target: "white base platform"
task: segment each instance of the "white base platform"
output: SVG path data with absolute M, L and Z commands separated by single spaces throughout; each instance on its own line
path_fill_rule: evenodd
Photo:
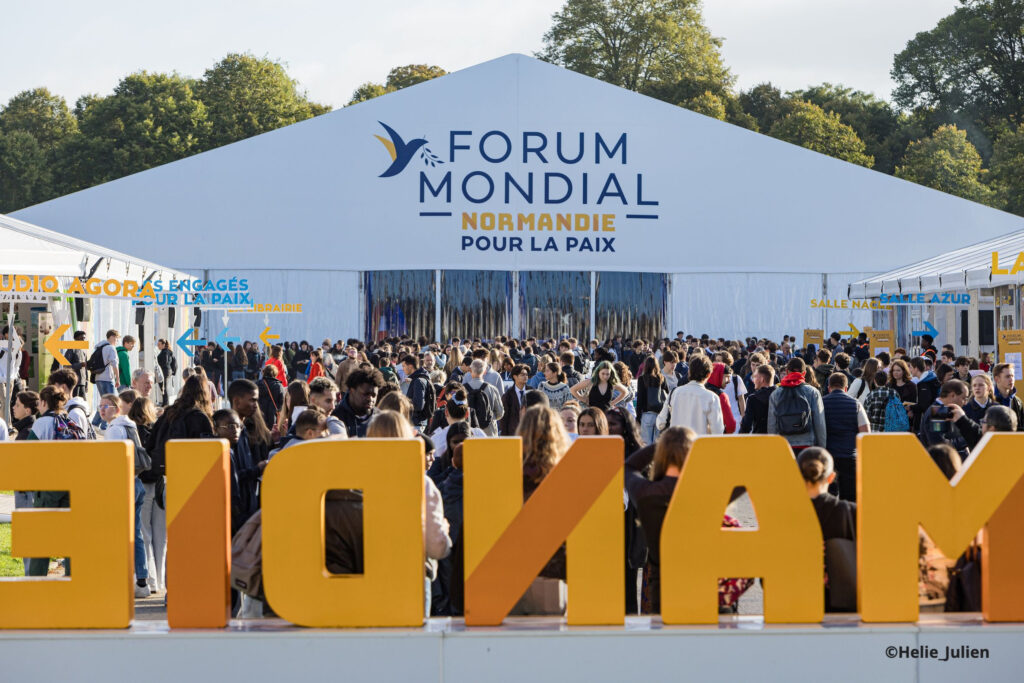
M 665 627 L 658 619 L 630 618 L 624 627 L 569 628 L 559 619 L 509 618 L 501 628 L 466 628 L 461 620 L 433 619 L 421 629 L 320 630 L 299 628 L 279 620 L 233 621 L 227 630 L 169 630 L 165 621 L 141 621 L 125 631 L 0 631 L 0 664 L 3 681 L 131 681 L 162 682 L 237 681 L 246 683 L 321 680 L 420 682 L 593 681 L 859 681 L 1024 681 L 1024 624 L 983 624 L 977 615 L 923 615 L 919 624 L 863 625 L 853 617 L 831 617 L 821 626 L 764 625 L 760 617 L 724 617 L 718 627 Z M 988 658 L 940 660 L 948 647 L 987 648 Z M 938 654 L 930 658 L 889 657 L 885 649 L 934 647 Z

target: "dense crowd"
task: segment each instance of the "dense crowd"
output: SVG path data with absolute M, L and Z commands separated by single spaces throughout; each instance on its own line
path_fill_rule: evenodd
M 135 341 L 112 330 L 95 350 L 66 352 L 69 367 L 55 367 L 41 392 L 16 390 L 10 430 L 2 424 L 0 438 L 49 440 L 112 439 L 132 441 L 136 447 L 136 596 L 145 597 L 165 589 L 164 447 L 170 439 L 221 437 L 231 444 L 231 524 L 239 570 L 259 574 L 250 545 L 260 521 L 260 479 L 267 462 L 282 450 L 313 439 L 420 438 L 424 445 L 426 615 L 461 615 L 463 607 L 462 448 L 466 439 L 518 435 L 522 440 L 523 498 L 528 499 L 579 436 L 620 435 L 626 474 L 624 497 L 627 614 L 659 612 L 659 539 L 663 518 L 689 451 L 701 435 L 778 434 L 790 445 L 823 530 L 827 572 L 823 579 L 827 610 L 854 611 L 855 591 L 836 577 L 848 576 L 855 540 L 857 434 L 869 432 L 914 432 L 948 479 L 961 469 L 986 431 L 1016 431 L 1024 427 L 1024 407 L 1014 388 L 1014 366 L 956 355 L 951 345 L 938 349 L 927 335 L 913 354 L 902 348 L 872 354 L 866 335 L 845 339 L 835 332 L 819 347 L 798 348 L 794 338 L 729 340 L 678 334 L 672 339 L 580 343 L 575 339 L 453 339 L 447 344 L 405 337 L 363 342 L 284 343 L 265 350 L 252 341 L 230 346 L 226 352 L 211 342 L 179 373 L 166 340 L 160 340 L 156 368 L 131 368 L 128 354 Z M 959 558 L 946 558 L 920 530 L 920 599 L 928 609 L 978 610 L 977 545 Z M 325 567 L 333 573 L 362 573 L 362 494 L 358 490 L 330 491 L 325 502 Z M 562 614 L 566 606 L 565 546 L 554 555 L 513 610 L 514 614 Z M 271 612 L 257 581 L 247 580 L 245 594 L 236 594 L 236 612 L 246 617 Z M 719 580 L 719 610 L 732 613 L 753 579 L 733 578 Z M 17 506 L 68 507 L 68 492 L 17 492 Z M 49 558 L 25 559 L 26 575 L 41 576 L 52 570 Z M 92 413 L 86 400 L 89 382 L 97 388 Z M 740 526 L 734 515 L 724 515 L 723 527 Z

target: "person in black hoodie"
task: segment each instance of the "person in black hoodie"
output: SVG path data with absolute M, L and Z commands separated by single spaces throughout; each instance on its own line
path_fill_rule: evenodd
M 13 421 L 11 427 L 17 434 L 15 441 L 26 440 L 38 414 L 39 402 L 39 394 L 33 391 L 23 391 L 18 393 L 11 407 Z
M 171 378 L 177 375 L 177 362 L 171 349 L 168 343 L 165 339 L 159 339 L 157 343 L 159 351 L 157 357 L 157 363 L 161 371 L 163 377 L 163 381 L 160 386 L 162 397 L 162 404 L 166 406 L 169 402 L 169 394 L 171 387 Z
M 378 370 L 369 370 L 357 369 L 350 373 L 346 381 L 347 392 L 337 406 L 332 414 L 345 424 L 349 438 L 364 438 L 369 422 L 374 415 L 377 396 L 380 388 L 384 386 L 384 378 Z
M 923 357 L 915 357 L 910 360 L 910 366 L 912 375 L 919 380 L 916 382 L 917 392 L 917 401 L 911 408 L 911 430 L 917 432 L 921 426 L 922 418 L 939 396 L 941 385 L 936 375 L 928 366 Z
M 775 389 L 774 382 L 774 371 L 770 365 L 762 364 L 752 373 L 752 378 L 754 389 L 753 393 L 747 395 L 746 408 L 737 433 L 742 434 L 766 434 L 768 429 L 767 425 L 769 409 L 769 402 L 771 395 Z
M 819 447 L 809 447 L 800 452 L 796 459 L 820 524 L 826 548 L 826 562 L 837 562 L 841 558 L 830 555 L 840 553 L 835 544 L 829 544 L 834 539 L 842 539 L 852 542 L 856 542 L 856 503 L 839 499 L 828 492 L 829 485 L 835 480 L 836 474 L 833 467 L 833 458 L 826 449 Z M 833 605 L 832 590 L 841 588 L 835 582 L 839 577 L 826 577 L 825 590 L 825 603 L 827 611 L 848 611 L 849 607 L 843 608 Z M 848 595 L 857 591 L 854 585 L 843 585 L 842 590 Z

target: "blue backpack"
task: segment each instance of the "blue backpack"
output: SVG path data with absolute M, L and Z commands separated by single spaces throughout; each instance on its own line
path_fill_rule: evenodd
M 907 432 L 910 428 L 909 420 L 904 405 L 896 394 L 891 394 L 886 405 L 885 414 L 884 432 Z

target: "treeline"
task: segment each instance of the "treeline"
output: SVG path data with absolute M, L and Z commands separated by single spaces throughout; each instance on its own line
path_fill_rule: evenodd
M 829 82 L 785 93 L 768 82 L 740 92 L 720 53 L 721 41 L 704 26 L 700 0 L 569 0 L 554 16 L 538 57 L 607 82 L 841 159 L 1024 216 L 1024 0 L 960 0 L 961 6 L 930 30 L 917 34 L 893 60 L 892 75 L 897 84 L 892 104 L 871 94 Z M 195 80 L 175 74 L 134 73 L 121 81 L 110 96 L 83 96 L 71 110 L 63 99 L 42 88 L 18 94 L 0 112 L 0 212 L 7 212 L 289 124 L 329 111 L 331 107 L 310 101 L 280 63 L 232 53 Z M 394 68 L 383 83 L 365 83 L 354 91 L 350 105 L 446 74 L 440 66 L 408 65 Z

